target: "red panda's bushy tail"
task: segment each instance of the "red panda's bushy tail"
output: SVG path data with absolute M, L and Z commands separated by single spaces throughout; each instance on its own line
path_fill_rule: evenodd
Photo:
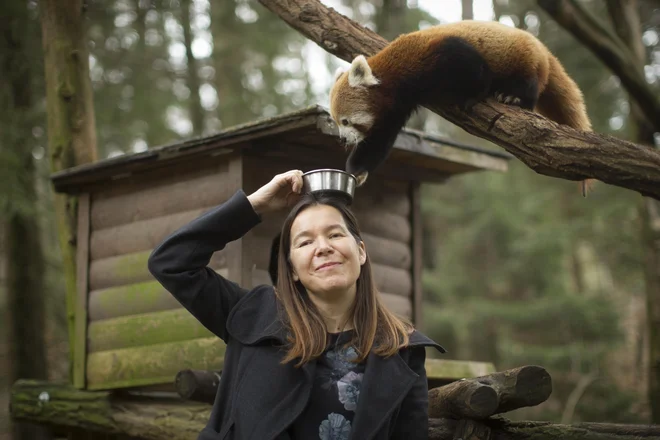
M 547 85 L 539 97 L 536 109 L 539 113 L 560 124 L 567 125 L 575 129 L 585 131 L 592 131 L 591 123 L 587 113 L 583 95 L 575 81 L 568 75 L 559 61 L 553 55 L 549 55 L 550 65 L 548 81 Z M 595 183 L 595 179 L 587 179 L 580 182 L 583 195 L 586 196 Z

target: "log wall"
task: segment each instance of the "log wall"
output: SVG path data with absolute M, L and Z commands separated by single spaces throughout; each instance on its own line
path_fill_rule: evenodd
M 130 182 L 94 192 L 89 197 L 88 246 L 80 246 L 87 253 L 81 256 L 87 267 L 86 325 L 78 336 L 86 348 L 84 363 L 84 385 L 89 389 L 103 389 L 172 383 L 176 372 L 185 369 L 220 369 L 225 345 L 200 324 L 152 277 L 147 268 L 147 260 L 154 247 L 175 230 L 228 199 L 240 188 L 248 194 L 267 182 L 274 174 L 291 169 L 283 160 L 248 157 L 225 157 L 226 161 L 178 172 L 172 171 L 146 176 L 138 176 Z M 375 182 L 358 189 L 353 207 L 360 224 L 381 299 L 393 312 L 411 320 L 414 314 L 413 248 L 412 243 L 410 190 L 407 182 Z M 272 241 L 279 231 L 285 215 L 281 213 L 265 217 L 260 225 L 213 256 L 209 266 L 223 276 L 248 287 L 272 283 L 268 270 Z
M 174 170 L 142 176 L 129 182 L 91 193 L 89 213 L 87 325 L 86 330 L 85 386 L 90 389 L 105 389 L 166 383 L 170 385 L 183 364 L 195 368 L 220 368 L 225 345 L 191 316 L 150 274 L 147 267 L 147 260 L 154 247 L 175 230 L 231 197 L 240 185 L 230 171 L 241 159 L 228 157 L 222 161 L 194 169 Z M 230 248 L 213 254 L 209 267 L 229 279 L 228 259 L 232 256 Z

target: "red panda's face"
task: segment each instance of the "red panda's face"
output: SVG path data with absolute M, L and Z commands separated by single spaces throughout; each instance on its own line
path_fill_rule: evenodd
M 364 56 L 360 55 L 354 59 L 348 71 L 344 72 L 338 71 L 335 75 L 335 81 L 330 92 L 330 113 L 338 128 L 341 141 L 350 147 L 354 147 L 366 138 L 368 133 L 375 123 L 375 115 L 371 107 L 372 98 L 379 81 L 373 74 Z

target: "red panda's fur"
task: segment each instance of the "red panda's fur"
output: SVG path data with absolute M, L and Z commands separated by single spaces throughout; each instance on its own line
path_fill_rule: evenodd
M 368 66 L 354 62 L 349 71 L 337 76 L 330 94 L 330 113 L 339 126 L 351 124 L 348 116 L 358 112 L 363 116 L 351 127 L 365 135 L 356 144 L 347 164 L 348 172 L 361 172 L 359 162 L 370 163 L 361 171 L 370 171 L 383 160 L 370 159 L 369 155 L 382 154 L 391 147 L 398 132 L 410 116 L 421 104 L 457 101 L 466 108 L 484 98 L 500 95 L 499 100 L 533 110 L 557 122 L 579 130 L 591 131 L 591 124 L 587 114 L 582 93 L 557 59 L 538 39 L 528 32 L 498 23 L 466 20 L 432 27 L 399 36 L 378 53 L 366 59 Z M 364 74 L 364 82 L 360 83 L 360 74 Z M 352 85 L 348 84 L 352 74 Z

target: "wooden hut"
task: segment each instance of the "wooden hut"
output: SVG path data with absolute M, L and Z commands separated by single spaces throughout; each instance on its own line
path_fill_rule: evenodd
M 325 109 L 318 106 L 239 126 L 214 135 L 104 160 L 58 173 L 51 178 L 57 191 L 78 195 L 79 205 L 77 246 L 78 288 L 75 304 L 74 387 L 92 390 L 144 387 L 170 387 L 177 372 L 184 369 L 221 370 L 225 345 L 196 321 L 178 302 L 151 277 L 146 264 L 150 252 L 165 236 L 242 189 L 248 194 L 267 182 L 276 173 L 291 169 L 342 168 L 347 154 L 337 140 L 336 127 Z M 481 170 L 506 171 L 507 155 L 451 143 L 423 133 L 403 130 L 385 164 L 357 191 L 353 206 L 365 234 L 364 238 L 373 263 L 376 281 L 388 306 L 395 312 L 420 322 L 422 293 L 421 282 L 421 248 L 420 185 L 426 182 L 439 183 L 454 175 Z M 217 272 L 247 287 L 272 282 L 268 270 L 272 245 L 284 217 L 275 214 L 244 236 L 213 256 L 210 266 Z M 492 371 L 492 364 L 429 360 L 429 378 L 441 380 L 481 375 Z

